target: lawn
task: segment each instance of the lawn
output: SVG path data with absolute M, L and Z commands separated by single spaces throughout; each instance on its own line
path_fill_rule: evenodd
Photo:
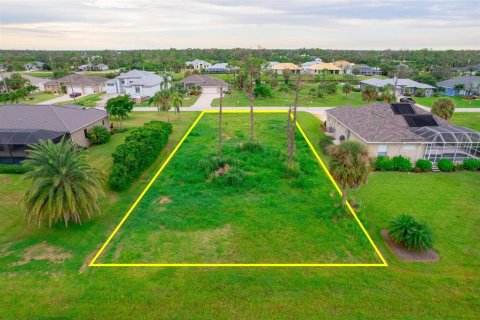
M 441 96 L 443 97 L 450 98 L 454 101 L 457 108 L 480 108 L 480 99 L 474 100 L 466 100 L 459 96 Z M 439 97 L 414 97 L 414 100 L 418 103 L 424 106 L 428 107 L 432 107 L 434 103 Z
M 191 106 L 198 100 L 199 96 L 193 95 L 186 95 L 185 97 L 184 95 L 182 107 L 189 107 Z M 144 101 L 140 102 L 142 103 L 136 105 L 136 106 L 143 107 L 148 107 L 146 106 L 154 107 L 154 105 L 149 105 L 148 99 Z
M 100 92 L 102 93 L 97 93 L 88 95 L 83 97 L 76 98 L 76 101 L 72 99 L 72 100 L 65 101 L 58 103 L 59 105 L 74 104 L 82 105 L 88 108 L 92 107 L 96 107 L 98 102 L 99 102 L 106 93 L 104 92 Z
M 453 117 L 450 120 L 450 122 L 454 123 L 454 124 L 470 128 L 475 130 L 480 131 L 480 113 L 454 113 Z
M 37 104 L 42 102 L 45 101 L 53 99 L 60 96 L 50 93 L 40 92 L 36 92 L 26 98 L 24 103 L 33 104 Z
M 339 87 L 337 94 L 331 95 L 326 95 L 322 98 L 318 98 L 307 93 L 310 86 L 302 91 L 299 98 L 299 106 L 314 107 L 320 107 L 343 106 L 347 105 L 352 106 L 359 106 L 368 104 L 362 100 L 361 93 L 357 92 L 351 92 L 347 97 L 341 92 Z M 279 92 L 274 90 L 272 98 L 256 97 L 254 103 L 255 106 L 289 106 L 293 105 L 294 99 L 294 92 Z M 242 91 L 236 89 L 232 89 L 231 94 L 225 95 L 223 100 L 224 106 L 231 107 L 244 106 L 248 106 L 249 104 L 247 95 Z M 211 104 L 215 107 L 219 107 L 219 99 L 215 99 Z
M 53 76 L 53 71 L 39 71 L 35 72 L 21 72 L 19 73 L 23 74 L 40 78 L 52 78 Z
M 68 319 L 98 318 L 123 319 L 137 313 L 142 318 L 291 318 L 406 319 L 476 319 L 480 311 L 478 300 L 480 257 L 479 237 L 480 175 L 471 171 L 443 174 L 373 173 L 367 184 L 351 194 L 359 206 L 359 216 L 389 262 L 389 268 L 110 268 L 87 268 L 87 264 L 116 225 L 165 157 L 164 152 L 152 167 L 129 190 L 119 193 L 108 192 L 102 203 L 102 215 L 66 230 L 62 225 L 49 229 L 38 229 L 26 226 L 18 202 L 26 187 L 20 176 L 0 174 L 0 222 L 0 284 L 3 293 L 0 305 L 3 319 L 59 318 Z M 439 263 L 405 263 L 395 258 L 384 244 L 379 232 L 391 218 L 403 212 L 410 213 L 428 222 L 436 236 L 435 248 L 440 255 Z M 104 171 L 110 166 L 110 151 L 123 140 L 122 134 L 117 134 L 109 144 L 89 149 L 89 160 Z M 198 114 L 182 113 L 179 119 L 172 115 L 174 130 L 169 146 L 170 150 Z M 300 122 L 315 146 L 322 134 L 318 129 L 320 121 L 310 114 L 300 113 Z M 136 113 L 126 121 L 126 126 L 135 126 L 157 117 L 155 112 Z M 184 175 L 188 176 L 197 169 L 193 160 Z M 265 209 L 272 202 L 284 202 L 278 196 L 265 202 Z M 278 230 L 279 236 L 291 227 L 287 225 Z M 217 219 L 215 215 L 207 211 L 204 215 Z M 195 142 L 191 140 L 186 146 L 194 148 Z M 171 204 L 189 200 L 187 196 Z M 155 219 L 165 219 L 160 212 Z M 200 134 L 194 139 L 207 139 Z M 172 172 L 172 178 L 181 174 Z M 275 187 L 279 181 L 271 181 Z M 235 252 L 239 257 L 243 252 Z M 176 191 L 180 186 L 174 185 Z

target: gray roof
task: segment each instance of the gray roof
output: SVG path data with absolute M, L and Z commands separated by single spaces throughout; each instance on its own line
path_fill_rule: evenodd
M 316 58 L 312 61 L 309 61 L 301 64 L 302 67 L 307 67 L 313 65 L 318 64 L 322 62 L 322 59 L 318 58 Z
M 104 83 L 109 79 L 102 77 L 87 76 L 82 74 L 73 74 L 58 79 L 47 82 L 45 83 L 48 85 L 56 84 L 59 83 L 67 85 L 78 86 L 91 86 Z
M 456 84 L 457 85 L 462 84 L 466 87 L 471 84 L 478 85 L 480 85 L 480 76 L 462 76 L 464 77 L 459 77 L 439 82 L 436 84 L 440 87 L 449 88 L 454 88 Z
M 192 61 L 188 61 L 184 63 L 187 65 L 192 65 L 200 63 L 206 64 L 210 64 L 210 63 L 204 60 L 198 59 L 196 59 Z
M 17 104 L 0 106 L 0 130 L 9 129 L 21 129 L 26 130 L 39 129 L 61 132 L 74 132 L 94 122 L 98 121 L 107 117 L 106 111 L 94 108 L 87 109 L 79 108 L 75 106 L 36 105 Z
M 414 133 L 407 123 L 402 115 L 395 115 L 389 104 L 384 103 L 382 104 L 368 105 L 360 107 L 343 107 L 335 108 L 325 111 L 330 115 L 364 140 L 368 142 L 384 143 L 389 142 L 423 142 L 425 139 Z M 440 126 L 451 126 L 448 122 L 434 115 L 433 117 Z M 430 114 L 430 113 L 418 107 L 412 105 L 416 114 Z
M 223 80 L 218 78 L 214 78 L 206 75 L 191 75 L 180 81 L 182 83 L 186 85 L 192 84 L 204 87 L 207 86 L 224 87 L 228 87 L 228 84 Z
M 208 69 L 229 69 L 228 64 L 229 63 L 217 63 L 213 65 Z
M 163 78 L 160 76 L 152 72 L 136 70 L 131 70 L 125 73 L 121 73 L 116 79 L 128 79 L 133 81 L 124 85 L 126 87 L 133 86 L 133 85 L 150 87 L 158 85 L 163 82 Z
M 397 86 L 404 87 L 412 88 L 429 89 L 434 89 L 434 87 L 427 84 L 422 83 L 409 79 L 397 79 Z M 383 87 L 386 85 L 395 85 L 395 79 L 388 79 L 370 78 L 372 79 L 368 79 L 360 81 L 360 83 L 371 85 L 377 87 Z

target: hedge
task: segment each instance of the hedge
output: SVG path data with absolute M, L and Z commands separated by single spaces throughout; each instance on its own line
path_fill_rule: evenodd
M 475 171 L 480 169 L 480 160 L 476 159 L 465 159 L 463 162 L 463 169 L 471 171 Z
M 448 159 L 442 159 L 437 162 L 438 169 L 439 168 L 441 171 L 445 172 L 449 172 L 454 171 L 454 165 L 452 161 Z
M 113 159 L 113 163 L 109 178 L 109 184 L 112 190 L 123 190 L 130 186 L 133 181 L 140 176 L 143 171 L 155 161 L 159 154 L 167 144 L 169 135 L 172 131 L 172 127 L 170 123 L 159 121 L 150 121 L 141 127 L 133 129 L 125 138 L 125 142 L 116 148 L 112 155 Z
M 416 168 L 423 172 L 428 172 L 432 170 L 432 163 L 428 160 L 422 159 L 418 159 L 416 163 Z
M 0 175 L 1 173 L 8 174 L 23 174 L 31 170 L 32 170 L 32 168 L 28 166 L 12 164 L 0 164 Z
M 407 172 L 412 171 L 413 168 L 409 158 L 401 156 L 396 156 L 392 158 L 385 156 L 378 156 L 374 161 L 373 165 L 374 165 L 375 170 L 380 171 L 396 171 Z

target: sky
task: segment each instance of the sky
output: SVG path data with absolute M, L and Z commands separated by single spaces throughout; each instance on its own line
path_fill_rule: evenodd
M 0 49 L 73 50 L 199 48 L 272 48 L 389 49 L 480 49 L 480 0 L 423 0 L 411 1 L 389 0 L 235 0 L 17 0 L 0 0 Z

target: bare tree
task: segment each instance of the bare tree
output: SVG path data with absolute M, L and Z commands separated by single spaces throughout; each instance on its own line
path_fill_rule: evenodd
M 254 111 L 253 107 L 255 96 L 254 91 L 256 80 L 260 78 L 260 72 L 261 60 L 257 59 L 250 58 L 246 60 L 244 70 L 244 84 L 243 88 L 248 95 L 249 104 L 250 112 L 250 142 L 253 143 L 254 141 Z
M 220 93 L 219 113 L 219 151 L 218 151 L 220 163 L 222 160 L 222 124 L 223 106 L 223 87 L 220 87 L 221 92 Z
M 288 165 L 291 166 L 293 162 L 293 156 L 296 150 L 295 143 L 295 134 L 297 119 L 297 113 L 299 97 L 300 92 L 304 86 L 303 82 L 300 75 L 298 75 L 295 84 L 296 84 L 295 89 L 295 95 L 293 107 L 289 108 L 287 126 L 287 157 Z

